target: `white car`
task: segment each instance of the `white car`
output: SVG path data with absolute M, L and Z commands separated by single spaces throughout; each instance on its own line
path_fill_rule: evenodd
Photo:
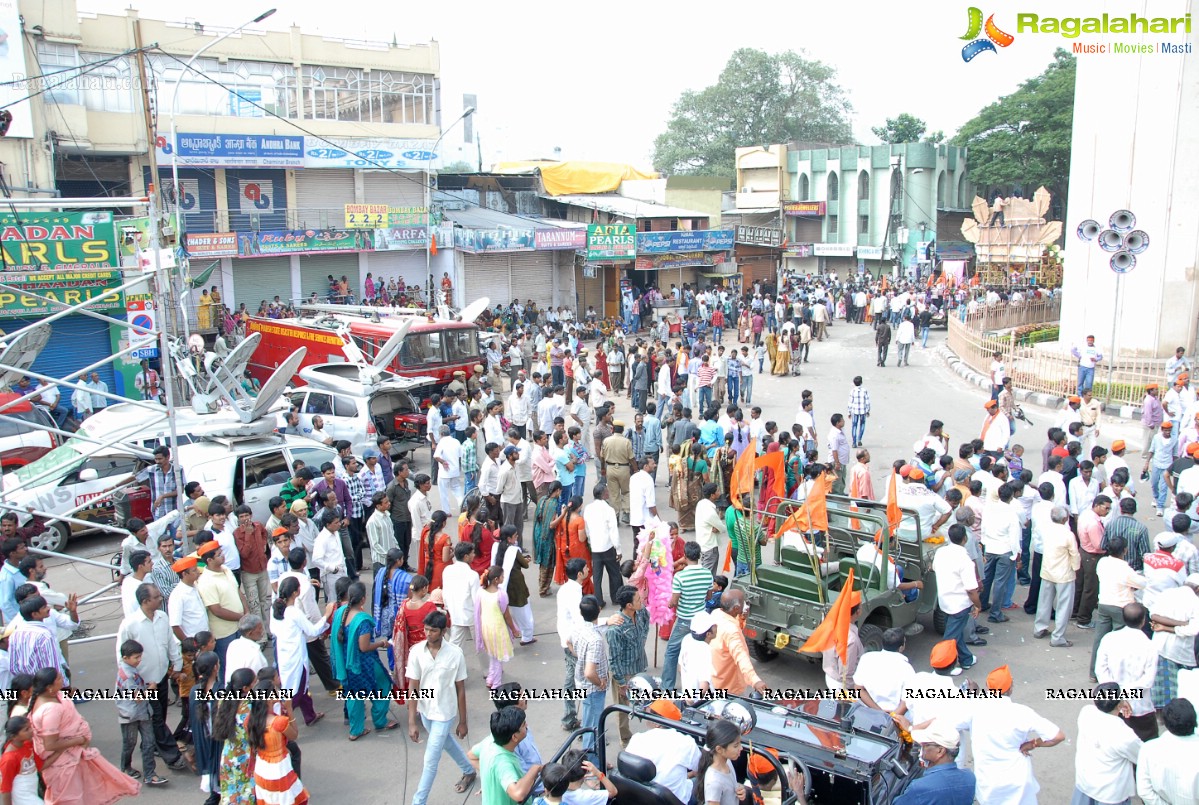
M 397 457 L 424 445 L 426 417 L 409 390 L 438 382 L 432 377 L 404 377 L 385 370 L 376 370 L 365 379 L 359 367 L 349 363 L 329 363 L 310 366 L 300 370 L 300 377 L 308 384 L 283 395 L 299 414 L 301 435 L 312 437 L 313 416 L 322 416 L 325 434 L 336 440 L 350 441 L 355 454 L 361 456 L 367 447 L 376 447 L 378 435 L 384 434 L 392 439 L 392 456 Z M 278 414 L 278 427 L 286 426 L 286 412 Z

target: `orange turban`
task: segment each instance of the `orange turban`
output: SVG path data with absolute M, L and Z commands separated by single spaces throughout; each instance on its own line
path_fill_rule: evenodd
M 667 699 L 655 699 L 648 708 L 651 712 L 668 719 L 677 721 L 681 720 L 681 712 L 677 706 L 671 701 Z
M 937 669 L 951 668 L 957 661 L 957 645 L 955 640 L 949 639 L 938 642 L 934 646 L 930 655 L 930 664 L 932 668 Z
M 987 689 L 1006 693 L 1012 689 L 1013 680 L 1008 665 L 1004 665 L 989 673 L 986 678 Z
M 750 757 L 748 765 L 748 770 L 756 777 L 775 773 L 775 768 L 767 758 L 755 751 Z M 777 759 L 779 756 L 777 751 L 771 747 L 765 750 Z
M 196 556 L 192 555 L 188 555 L 176 560 L 171 567 L 177 573 L 196 566 L 198 561 Z
M 921 468 L 917 467 L 913 467 L 910 472 L 908 477 L 914 481 L 923 481 L 925 478 L 925 474 Z
M 1112 452 L 1118 452 L 1123 450 L 1126 448 L 1126 444 L 1124 440 L 1114 440 L 1111 447 Z
M 197 551 L 197 555 L 201 558 L 208 554 L 222 550 L 220 545 L 217 541 L 213 540 L 200 545 Z
M 994 400 L 988 400 L 984 405 L 984 409 L 991 410 L 998 408 L 998 403 Z

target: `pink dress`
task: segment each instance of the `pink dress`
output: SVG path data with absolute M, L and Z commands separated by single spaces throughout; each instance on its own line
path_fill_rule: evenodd
M 137 796 L 140 790 L 140 784 L 120 771 L 105 759 L 97 748 L 75 746 L 62 752 L 53 762 L 43 768 L 42 774 L 46 787 L 45 805 L 110 805 L 123 798 Z M 58 702 L 38 705 L 33 711 L 31 721 L 34 734 L 34 749 L 39 756 L 49 756 L 42 739 L 44 735 L 55 734 L 64 739 L 83 737 L 91 738 L 91 728 L 72 703 L 60 693 Z

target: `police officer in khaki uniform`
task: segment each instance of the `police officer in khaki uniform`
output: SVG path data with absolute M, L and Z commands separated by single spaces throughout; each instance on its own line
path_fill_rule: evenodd
M 481 387 L 481 381 L 485 378 L 483 365 L 477 363 L 473 368 L 473 374 L 467 381 L 467 387 L 473 399 L 474 392 Z
M 613 426 L 614 432 L 603 440 L 600 453 L 602 473 L 607 481 L 611 496 L 611 504 L 623 522 L 628 523 L 629 507 L 629 487 L 633 450 L 631 442 L 624 434 L 625 426 L 622 421 L 616 421 Z
M 457 370 L 453 372 L 453 380 L 446 386 L 446 393 L 455 397 L 460 396 L 461 392 L 466 391 L 467 387 L 465 381 L 465 372 L 462 370 Z

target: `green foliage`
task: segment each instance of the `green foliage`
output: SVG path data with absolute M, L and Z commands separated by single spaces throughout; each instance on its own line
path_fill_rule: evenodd
M 449 174 L 472 173 L 476 173 L 476 165 L 462 160 L 458 160 L 447 165 L 439 169 L 439 172 Z
M 980 189 L 991 188 L 1006 190 L 1020 189 L 1027 198 L 1042 184 L 1051 192 L 1057 209 L 1065 210 L 1069 174 L 1076 67 L 1076 58 L 1060 47 L 1054 54 L 1054 60 L 1041 74 L 1023 82 L 1015 92 L 992 103 L 962 127 L 950 143 L 969 148 L 968 165 L 973 184 Z
M 926 137 L 927 125 L 923 120 L 905 112 L 894 118 L 887 118 L 884 126 L 872 128 L 872 132 L 884 143 L 892 144 L 924 141 L 935 144 L 940 144 L 946 138 L 942 131 L 936 131 Z
M 1059 340 L 1060 336 L 1060 326 L 1054 325 L 1053 326 L 1043 327 L 1018 335 L 1018 343 L 1026 345 L 1031 345 L 1043 342 L 1050 342 Z
M 835 143 L 853 142 L 849 117 L 851 106 L 843 89 L 836 82 L 836 72 L 832 67 L 789 50 L 776 55 L 749 48 L 735 50 L 715 84 L 698 91 L 686 90 L 675 103 L 666 130 L 655 139 L 654 167 L 669 174 L 704 174 L 730 177 L 735 175 L 735 147 L 765 145 L 801 140 Z

